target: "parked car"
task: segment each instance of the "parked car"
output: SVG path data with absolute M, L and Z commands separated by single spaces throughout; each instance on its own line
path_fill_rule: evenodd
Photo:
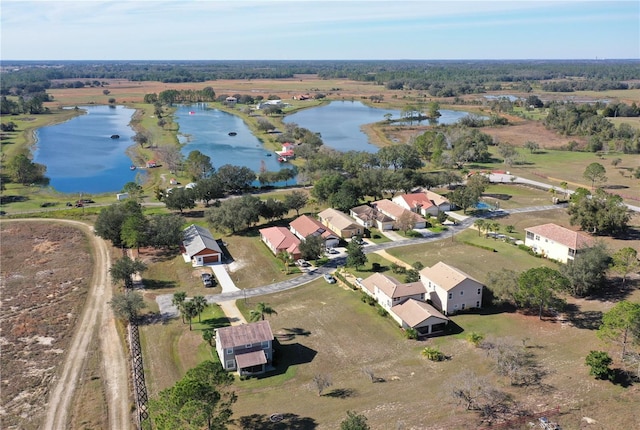
M 336 283 L 336 279 L 330 274 L 325 274 L 324 277 L 325 281 L 330 284 L 332 284 Z
M 214 280 L 211 274 L 207 273 L 202 273 L 201 276 L 202 281 L 205 287 L 212 287 L 214 284 Z
M 295 264 L 300 267 L 305 267 L 309 266 L 309 264 L 306 260 L 302 259 L 297 259 L 299 260 L 296 260 Z
M 334 248 L 327 248 L 326 250 L 328 254 L 338 254 L 339 252 Z

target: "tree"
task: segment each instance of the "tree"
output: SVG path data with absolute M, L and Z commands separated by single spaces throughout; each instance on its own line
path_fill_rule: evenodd
M 137 319 L 140 310 L 146 307 L 142 295 L 137 292 L 129 291 L 125 291 L 125 294 L 115 294 L 109 304 L 117 318 L 127 321 L 134 321 Z
M 10 160 L 7 166 L 7 172 L 12 181 L 25 185 L 36 183 L 40 183 L 46 180 L 44 176 L 47 167 L 41 164 L 32 162 L 25 154 L 19 154 Z
M 604 244 L 599 243 L 591 247 L 581 249 L 573 260 L 568 261 L 567 264 L 561 267 L 561 272 L 569 281 L 567 288 L 570 293 L 574 296 L 581 297 L 597 292 L 604 287 L 606 279 L 606 272 L 609 267 L 611 259 Z
M 201 322 L 201 313 L 208 307 L 208 303 L 204 296 L 199 295 L 193 297 L 192 302 L 194 306 L 198 316 L 199 322 Z
M 276 128 L 270 121 L 265 118 L 259 118 L 257 122 L 257 126 L 258 130 L 265 132 L 267 132 Z
M 369 430 L 370 428 L 367 423 L 367 419 L 364 415 L 360 414 L 355 414 L 357 413 L 351 411 L 347 411 L 347 417 L 341 422 L 340 426 L 340 430 Z
M 555 295 L 555 292 L 566 289 L 569 283 L 567 279 L 558 271 L 547 267 L 536 267 L 523 272 L 518 279 L 518 290 L 515 297 L 517 305 L 521 307 L 532 308 L 538 308 L 539 320 L 542 320 L 542 314 L 544 309 L 552 306 L 561 307 L 563 304 L 562 300 Z
M 234 198 L 221 202 L 218 207 L 213 207 L 204 213 L 208 224 L 217 229 L 225 229 L 230 230 L 234 233 L 245 229 L 258 222 L 261 211 L 262 201 L 257 197 L 248 194 L 238 198 Z
M 155 214 L 149 217 L 147 235 L 147 245 L 159 248 L 174 248 L 180 245 L 183 238 L 183 226 L 185 221 L 183 217 L 177 214 Z
M 137 217 L 142 216 L 142 206 L 133 200 L 127 200 L 126 202 L 114 204 L 102 209 L 99 214 L 94 225 L 94 230 L 96 235 L 110 241 L 114 246 L 118 247 L 123 245 L 122 238 L 122 227 L 126 219 L 130 217 Z
M 211 162 L 211 158 L 197 150 L 194 150 L 189 153 L 185 161 L 184 166 L 186 173 L 195 181 L 208 177 L 214 170 Z
M 474 226 L 477 228 L 478 232 L 478 236 L 480 236 L 486 224 L 484 219 L 478 219 L 474 221 Z
M 206 328 L 208 329 L 204 329 L 202 333 L 203 339 L 204 340 L 212 347 L 215 339 L 215 330 L 211 328 Z
M 296 216 L 299 216 L 299 210 L 303 208 L 307 204 L 308 200 L 308 196 L 306 192 L 297 190 L 295 190 L 290 193 L 285 195 L 284 199 L 284 203 L 286 207 L 290 210 L 296 210 Z
M 319 235 L 309 235 L 300 243 L 299 248 L 303 259 L 308 260 L 316 260 L 322 256 L 324 252 L 325 248 L 325 243 L 323 238 Z
M 493 296 L 493 300 L 495 304 L 510 303 L 508 304 L 516 305 L 516 299 L 518 292 L 518 282 L 519 274 L 510 269 L 504 269 L 497 272 L 488 272 L 486 284 Z
M 609 367 L 612 362 L 612 360 L 608 353 L 601 351 L 594 351 L 592 350 L 587 356 L 585 360 L 585 365 L 590 366 L 590 370 L 589 374 L 596 377 L 598 379 L 612 379 L 614 375 Z
M 413 229 L 416 225 L 415 214 L 409 210 L 405 210 L 396 220 L 394 224 L 396 228 L 406 234 L 408 231 Z
M 584 230 L 594 233 L 612 235 L 619 235 L 623 233 L 627 230 L 630 217 L 630 213 L 620 196 L 608 193 L 601 189 L 597 189 L 593 195 L 587 190 L 583 188 L 578 188 L 571 197 L 569 206 L 567 211 L 570 216 L 570 223 L 573 225 L 578 225 Z
M 405 279 L 405 283 L 411 283 L 420 281 L 420 275 L 418 270 L 414 269 L 410 269 L 406 271 Z
M 621 344 L 621 359 L 624 359 L 629 344 L 640 344 L 640 303 L 636 303 L 625 300 L 619 302 L 612 308 L 603 314 L 602 324 L 598 330 L 598 337 L 606 341 Z
M 233 383 L 233 376 L 224 370 L 219 362 L 205 361 L 187 372 L 184 377 L 173 386 L 162 391 L 157 398 L 151 399 L 149 405 L 150 415 L 157 430 L 172 430 L 176 429 L 193 430 L 199 430 L 203 428 L 210 430 L 225 430 L 231 422 L 232 406 L 237 400 L 236 394 L 227 388 Z
M 210 176 L 198 181 L 193 189 L 195 198 L 204 201 L 205 205 L 208 206 L 210 201 L 224 197 L 224 187 L 217 174 L 213 172 Z
M 177 292 L 173 294 L 172 301 L 172 305 L 177 307 L 178 311 L 180 314 L 182 318 L 182 322 L 184 323 L 184 318 L 183 307 L 186 300 L 186 292 Z
M 113 285 L 120 281 L 124 281 L 126 290 L 132 288 L 133 284 L 132 275 L 138 273 L 145 271 L 147 267 L 142 261 L 137 259 L 133 260 L 126 256 L 116 260 L 109 270 Z
M 179 210 L 182 215 L 184 209 L 191 209 L 196 206 L 194 193 L 192 189 L 184 188 L 175 188 L 167 192 L 164 202 L 167 208 L 173 210 Z
M 198 316 L 198 311 L 195 303 L 194 303 L 192 299 L 191 301 L 185 301 L 183 304 L 182 308 L 184 316 L 187 320 L 189 324 L 189 329 L 191 332 L 192 328 L 192 320 L 197 314 Z
M 321 396 L 323 391 L 328 387 L 332 386 L 331 376 L 327 374 L 318 374 L 313 377 L 312 382 L 313 385 L 318 392 L 318 396 Z
M 526 141 L 523 146 L 524 148 L 529 150 L 531 154 L 534 154 L 539 148 L 539 144 L 533 141 Z
M 122 225 L 120 235 L 122 244 L 129 248 L 137 248 L 139 253 L 140 246 L 146 244 L 147 240 L 147 231 L 148 221 L 143 214 L 132 214 L 125 219 Z
M 289 274 L 289 266 L 292 260 L 291 255 L 285 250 L 281 250 L 283 251 L 278 252 L 276 256 L 276 258 L 277 258 L 283 262 L 285 269 L 285 274 Z
M 593 191 L 595 183 L 606 182 L 607 180 L 605 167 L 599 163 L 595 162 L 588 165 L 583 173 L 583 177 L 591 182 L 591 187 Z
M 141 132 L 137 132 L 133 137 L 132 140 L 138 144 L 142 147 L 146 144 L 147 144 L 149 139 L 147 135 Z
M 638 259 L 638 253 L 633 247 L 625 247 L 616 251 L 612 257 L 613 263 L 611 267 L 612 270 L 622 275 L 622 285 L 624 286 L 626 281 L 627 275 L 631 273 L 637 273 L 640 267 L 640 262 Z
M 123 186 L 122 191 L 124 193 L 128 193 L 130 198 L 138 202 L 142 199 L 143 189 L 140 185 L 135 182 L 128 182 Z
M 367 261 L 367 257 L 363 250 L 363 246 L 361 243 L 361 239 L 357 236 L 348 243 L 346 248 L 347 258 L 345 263 L 347 267 L 355 267 L 357 271 L 361 266 L 365 265 Z
M 218 180 L 222 183 L 225 192 L 233 194 L 242 192 L 250 188 L 252 183 L 256 178 L 256 173 L 247 167 L 241 166 L 235 166 L 228 164 L 224 164 L 218 169 L 217 176 Z
M 265 302 L 259 302 L 256 307 L 256 308 L 250 311 L 250 320 L 255 322 L 256 321 L 262 321 L 265 319 L 265 315 L 273 315 L 273 314 L 277 315 L 277 312 Z

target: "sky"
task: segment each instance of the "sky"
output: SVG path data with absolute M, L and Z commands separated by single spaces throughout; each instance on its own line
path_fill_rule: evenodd
M 105 0 L 54 1 L 2 0 L 0 4 L 0 60 L 352 60 L 367 59 L 390 60 L 400 59 L 435 60 L 489 59 L 640 59 L 640 1 L 528 0 L 435 0 L 293 0 L 287 1 L 265 0 Z

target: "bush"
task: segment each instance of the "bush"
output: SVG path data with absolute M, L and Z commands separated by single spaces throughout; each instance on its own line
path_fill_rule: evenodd
M 430 347 L 426 347 L 422 350 L 421 354 L 431 361 L 442 361 L 445 359 L 445 355 L 436 348 Z
M 479 347 L 482 342 L 484 339 L 484 335 L 479 333 L 473 332 L 467 336 L 467 340 L 471 343 L 476 347 Z
M 375 272 L 379 272 L 381 270 L 381 266 L 380 263 L 375 262 L 373 263 L 372 264 L 372 271 Z
M 406 237 L 417 238 L 421 238 L 422 236 L 422 234 L 417 231 L 413 230 L 410 230 L 404 233 Z
M 590 351 L 585 360 L 586 365 L 590 366 L 590 375 L 594 376 L 598 379 L 606 379 L 613 380 L 615 375 L 609 367 L 612 362 L 612 360 L 608 353 L 601 351 Z
M 381 306 L 378 304 L 376 304 L 376 308 L 378 315 L 384 317 L 388 316 L 388 312 Z
M 396 263 L 392 263 L 390 266 L 391 270 L 394 274 L 402 274 L 406 273 L 406 268 L 403 266 L 401 266 Z
M 404 330 L 404 334 L 407 339 L 411 339 L 414 340 L 418 339 L 418 331 L 412 328 L 408 328 Z

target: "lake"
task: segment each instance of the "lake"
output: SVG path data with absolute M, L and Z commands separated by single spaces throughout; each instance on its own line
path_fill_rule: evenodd
M 114 107 L 104 106 L 84 106 L 79 108 L 87 113 L 63 123 L 40 128 L 35 132 L 36 142 L 33 154 L 35 162 L 46 165 L 47 169 L 45 176 L 50 178 L 50 185 L 58 191 L 64 193 L 94 193 L 117 192 L 121 190 L 123 185 L 136 179 L 136 175 L 145 173 L 138 170 L 130 170 L 131 160 L 126 154 L 126 149 L 135 143 L 132 139 L 135 134 L 129 125 L 134 109 L 118 106 Z M 120 139 L 110 139 L 113 134 L 119 135 Z
M 192 151 L 197 150 L 211 158 L 212 165 L 216 169 L 223 165 L 228 164 L 247 167 L 256 172 L 260 171 L 262 166 L 269 171 L 277 171 L 284 167 L 291 167 L 286 163 L 278 163 L 276 154 L 272 151 L 265 149 L 262 142 L 253 134 L 241 118 L 219 110 L 207 108 L 205 104 L 179 106 L 175 114 L 175 120 L 179 125 L 180 133 L 179 140 L 183 143 L 182 152 L 186 156 Z M 237 134 L 234 136 L 229 136 L 230 131 Z
M 392 115 L 391 119 L 400 119 L 402 114 L 399 110 L 375 108 L 367 106 L 358 101 L 334 101 L 321 107 L 306 109 L 285 117 L 284 123 L 295 123 L 299 126 L 321 134 L 324 145 L 342 151 L 356 151 L 377 152 L 379 148 L 369 142 L 368 137 L 361 129 L 362 125 L 378 122 L 385 120 L 384 115 L 388 113 Z M 440 110 L 441 116 L 433 124 L 451 124 L 470 114 L 468 112 L 449 110 Z M 428 123 L 423 120 L 423 124 Z

